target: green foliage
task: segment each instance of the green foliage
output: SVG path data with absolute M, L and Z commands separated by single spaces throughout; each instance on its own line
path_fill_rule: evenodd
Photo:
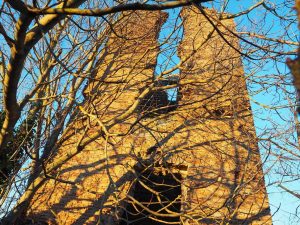
M 6 186 L 7 181 L 9 181 L 19 169 L 21 165 L 22 160 L 24 157 L 25 153 L 33 144 L 36 131 L 35 129 L 36 119 L 36 115 L 31 115 L 18 126 L 14 130 L 12 138 L 8 142 L 6 148 L 4 149 L 4 153 L 0 154 L 0 190 L 2 186 Z M 0 127 L 2 127 L 5 117 L 5 112 L 0 110 Z

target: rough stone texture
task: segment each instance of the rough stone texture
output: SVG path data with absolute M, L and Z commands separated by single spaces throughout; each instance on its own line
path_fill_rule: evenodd
M 78 185 L 73 185 L 52 179 L 48 181 L 39 189 L 32 202 L 28 217 L 36 221 L 45 221 L 50 224 L 114 224 L 118 224 L 127 205 L 131 203 L 135 185 L 141 172 L 146 168 L 157 174 L 181 174 L 181 207 L 180 218 L 182 224 L 271 224 L 271 220 L 253 122 L 240 56 L 226 43 L 200 13 L 194 8 L 184 8 L 181 13 L 184 23 L 184 37 L 177 51 L 183 62 L 179 79 L 179 98 L 175 108 L 173 102 L 166 101 L 165 95 L 162 91 L 146 95 L 139 101 L 147 107 L 139 107 L 127 117 L 123 115 L 137 102 L 140 95 L 153 81 L 157 55 L 159 51 L 157 39 L 160 28 L 168 16 L 161 12 L 136 12 L 123 14 L 114 28 L 115 33 L 111 34 L 99 60 L 98 72 L 85 89 L 86 103 L 85 110 L 98 117 L 98 121 L 83 116 L 74 122 L 73 129 L 54 159 L 74 148 L 87 127 L 86 137 L 100 130 L 99 120 L 108 127 L 111 137 L 107 138 L 108 144 L 102 136 L 93 141 L 80 153 L 64 164 L 54 175 L 59 179 L 74 182 Z M 223 26 L 218 27 L 232 45 L 239 49 L 238 40 L 230 35 Z M 234 29 L 235 23 L 231 20 L 221 21 L 225 26 Z M 157 104 L 147 102 L 148 97 L 150 101 L 159 100 Z M 214 11 L 205 11 L 214 17 Z M 155 106 L 165 109 L 156 110 Z M 171 84 L 175 82 L 164 82 Z

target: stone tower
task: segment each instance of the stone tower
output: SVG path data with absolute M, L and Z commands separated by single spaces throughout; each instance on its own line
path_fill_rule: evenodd
M 227 30 L 233 30 L 235 26 L 233 20 L 223 20 L 217 31 L 196 8 L 191 7 L 181 10 L 184 32 L 183 39 L 177 49 L 182 62 L 178 66 L 180 74 L 165 74 L 155 77 L 154 72 L 160 47 L 157 39 L 162 25 L 169 16 L 163 12 L 138 12 L 123 13 L 113 25 L 114 29 L 107 31 L 106 45 L 100 53 L 97 65 L 97 73 L 92 76 L 84 91 L 85 102 L 64 139 L 53 161 L 74 152 L 81 140 L 89 138 L 87 144 L 48 177 L 33 198 L 27 217 L 36 223 L 61 224 L 186 224 L 272 224 L 255 133 L 249 100 L 240 56 L 235 49 L 239 49 L 238 40 Z M 176 98 L 168 98 L 167 89 L 177 88 Z M 210 10 L 205 11 L 212 19 L 217 18 L 216 12 Z

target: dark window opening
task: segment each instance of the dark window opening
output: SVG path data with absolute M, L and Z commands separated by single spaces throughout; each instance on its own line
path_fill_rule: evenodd
M 179 95 L 178 91 L 179 87 L 174 87 L 176 88 L 165 89 L 163 90 L 153 91 L 147 94 L 142 100 L 138 108 L 139 113 L 140 113 L 145 117 L 153 117 L 160 114 L 164 114 L 175 110 L 178 106 Z M 178 77 L 171 77 L 173 78 L 156 81 L 155 82 L 155 87 L 163 87 L 171 85 L 178 85 Z
M 181 175 L 177 173 L 170 173 L 164 174 L 160 173 L 156 173 L 152 170 L 148 170 L 142 172 L 139 177 L 134 186 L 134 190 L 131 191 L 131 195 L 135 200 L 128 198 L 125 207 L 123 214 L 121 218 L 120 225 L 139 225 L 143 224 L 148 225 L 158 225 L 171 223 L 180 224 L 180 217 L 175 214 L 180 213 L 181 203 Z M 155 213 L 148 212 L 145 208 L 149 209 Z M 172 217 L 168 217 L 167 215 L 176 215 Z M 138 205 L 141 204 L 142 206 Z

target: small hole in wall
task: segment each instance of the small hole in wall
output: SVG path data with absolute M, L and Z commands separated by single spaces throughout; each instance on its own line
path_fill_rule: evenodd
M 214 110 L 213 113 L 216 117 L 220 117 L 225 114 L 225 110 L 221 108 Z

